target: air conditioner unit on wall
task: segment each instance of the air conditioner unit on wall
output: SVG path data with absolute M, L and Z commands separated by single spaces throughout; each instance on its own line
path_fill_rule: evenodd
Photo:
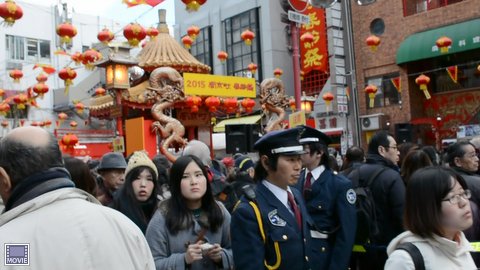
M 386 123 L 385 119 L 385 115 L 382 113 L 378 114 L 376 114 L 360 116 L 361 128 L 362 126 L 362 131 L 368 131 L 384 129 Z

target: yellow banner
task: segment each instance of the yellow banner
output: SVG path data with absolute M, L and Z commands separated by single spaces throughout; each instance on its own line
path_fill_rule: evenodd
M 184 83 L 184 91 L 186 95 L 214 96 L 233 97 L 247 97 L 256 98 L 256 88 L 255 79 L 251 78 L 228 76 L 211 75 L 203 74 L 183 73 Z
M 289 115 L 289 127 L 292 128 L 299 125 L 305 125 L 306 123 L 305 111 L 299 111 Z

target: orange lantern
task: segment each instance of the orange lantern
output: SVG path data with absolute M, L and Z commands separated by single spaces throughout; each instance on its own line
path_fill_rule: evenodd
M 142 39 L 143 40 L 146 36 L 146 32 L 145 30 L 140 24 L 136 23 L 130 23 L 123 29 L 123 33 L 125 37 L 128 41 L 131 46 L 134 47 L 138 46 L 138 45 Z
M 108 45 L 107 44 L 114 39 L 114 33 L 107 28 L 105 28 L 97 34 L 97 39 L 104 44 Z
M 369 107 L 372 108 L 374 107 L 374 103 L 376 94 L 378 89 L 376 85 L 369 85 L 365 88 L 364 92 L 368 94 L 369 98 Z
M 9 75 L 14 81 L 14 83 L 19 83 L 21 78 L 23 77 L 23 72 L 20 70 L 16 69 L 9 71 Z
M 293 97 L 289 99 L 289 104 L 290 108 L 292 111 L 293 112 L 297 111 L 296 110 L 296 102 L 294 98 Z
M 5 95 L 5 90 L 0 88 L 0 100 L 2 100 Z
M 65 135 L 64 135 L 61 140 L 62 144 L 64 144 L 67 149 L 73 150 L 74 147 L 78 142 L 79 141 L 77 136 L 73 134 L 69 133 Z
M 1 102 L 3 103 L 0 103 L 0 115 L 3 116 L 7 115 L 7 114 L 10 110 L 11 109 L 9 104 L 5 102 Z
M 186 6 L 186 10 L 189 12 L 197 11 L 200 7 L 200 6 L 204 4 L 207 0 L 181 0 Z
M 217 57 L 220 61 L 221 63 L 225 63 L 225 62 L 228 57 L 228 53 L 227 53 L 224 51 L 220 51 L 219 53 L 218 51 Z
M 326 111 L 328 114 L 330 107 L 330 105 L 334 98 L 333 94 L 329 92 L 325 93 L 322 97 L 322 99 L 325 101 L 326 105 Z
M 36 76 L 36 79 L 38 83 L 45 83 L 48 79 L 48 75 L 45 73 L 44 72 L 40 73 L 40 74 Z
M 188 36 L 184 36 L 182 39 L 182 43 L 184 44 L 185 48 L 190 49 L 192 44 L 193 44 L 193 41 L 191 37 L 187 35 Z
M 427 76 L 423 74 L 422 74 L 416 78 L 415 81 L 418 86 L 419 84 L 420 89 L 423 91 L 426 98 L 426 99 L 430 99 L 431 97 L 428 91 L 427 85 L 429 84 L 430 80 L 431 79 Z
M 158 36 L 159 32 L 157 28 L 153 27 L 149 27 L 148 29 L 147 27 L 146 34 L 149 38 L 153 40 L 154 39 Z
M 314 41 L 314 36 L 309 32 L 305 32 L 305 33 L 301 35 L 300 40 L 301 42 L 306 43 L 310 43 Z
M 253 74 L 255 74 L 257 70 L 258 67 L 257 64 L 254 63 L 250 63 L 247 67 L 248 70 Z
M 76 65 L 79 65 L 82 61 L 82 55 L 83 57 L 82 53 L 78 52 L 75 52 L 75 53 L 71 55 L 71 60 L 75 62 Z
M 439 48 L 441 53 L 447 53 L 449 49 L 449 47 L 452 43 L 452 41 L 449 37 L 443 36 L 436 40 L 436 44 L 438 48 Z
M 65 120 L 68 118 L 68 115 L 65 113 L 62 112 L 58 114 L 58 121 L 56 121 L 57 127 L 58 128 L 63 122 Z
M 74 107 L 75 107 L 75 109 L 79 114 L 83 114 L 84 108 L 85 110 L 85 105 L 83 103 L 79 102 L 77 103 L 76 103 Z
M 73 37 L 77 35 L 77 30 L 75 26 L 74 26 L 69 22 L 65 22 L 57 26 L 56 31 L 57 35 L 59 35 L 62 44 L 71 44 L 72 40 Z
M 86 66 L 84 67 L 88 70 L 93 70 L 95 66 L 94 67 L 94 63 L 102 59 L 102 57 L 101 53 L 100 53 L 94 49 L 89 49 L 82 54 L 82 64 Z
M 13 98 L 14 103 L 16 104 L 18 109 L 25 109 L 26 106 L 25 106 L 28 101 L 28 99 L 27 95 L 23 94 L 17 94 L 19 95 L 15 95 Z
M 219 98 L 214 96 L 210 96 L 205 100 L 205 104 L 209 109 L 210 112 L 215 112 L 220 104 L 220 100 Z
M 9 121 L 8 120 L 4 120 L 1 122 L 1 126 L 4 128 L 8 127 L 9 125 Z
M 376 51 L 378 46 L 379 46 L 381 42 L 380 38 L 374 35 L 372 35 L 368 37 L 367 36 L 366 43 L 370 48 L 372 51 Z
M 0 17 L 4 18 L 4 23 L 8 26 L 12 26 L 15 22 L 15 21 L 23 17 L 23 12 L 22 8 L 15 3 L 15 1 L 11 0 L 6 0 L 4 3 L 0 4 Z
M 104 96 L 106 92 L 106 90 L 104 88 L 100 87 L 96 89 L 95 90 L 95 95 L 98 96 Z
M 225 108 L 227 113 L 231 113 L 235 112 L 238 105 L 237 100 L 237 98 L 227 98 L 223 100 L 223 105 Z
M 279 68 L 276 68 L 273 73 L 276 78 L 280 78 L 283 74 L 283 70 Z
M 75 121 L 71 121 L 70 123 L 70 127 L 73 129 L 75 129 L 78 125 L 79 124 Z
M 199 110 L 199 105 L 200 107 L 202 103 L 202 99 L 200 97 L 196 96 L 188 96 L 186 99 L 186 105 L 191 108 L 191 112 L 194 113 L 198 112 Z
M 247 113 L 251 113 L 253 109 L 254 105 L 255 107 L 255 102 L 254 100 L 249 98 L 246 98 L 241 101 L 242 108 L 243 107 Z
M 76 71 L 69 67 L 68 67 L 60 70 L 58 74 L 59 78 L 60 78 L 65 81 L 65 93 L 68 93 L 69 86 L 72 85 L 73 85 L 73 81 L 76 77 L 77 75 Z
M 191 40 L 195 40 L 197 36 L 200 32 L 200 28 L 198 26 L 194 25 L 191 26 L 187 28 L 187 32 L 188 36 L 189 36 L 193 39 Z
M 49 90 L 49 86 L 44 83 L 38 83 L 33 86 L 33 91 L 36 93 L 43 99 L 45 92 L 46 94 Z
M 241 33 L 241 37 L 243 41 L 244 39 L 245 44 L 249 46 L 251 45 L 252 41 L 255 37 L 255 33 L 247 29 Z

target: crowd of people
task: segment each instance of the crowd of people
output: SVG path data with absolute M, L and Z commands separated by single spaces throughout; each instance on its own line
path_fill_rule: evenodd
M 386 131 L 379 131 L 370 139 L 366 153 L 360 146 L 351 146 L 338 164 L 339 154 L 328 147 L 332 140 L 319 130 L 304 126 L 266 133 L 254 144 L 255 154 L 240 153 L 230 156 L 213 158 L 209 147 L 201 141 L 191 140 L 173 164 L 160 154 L 150 158 L 146 151 L 137 151 L 126 157 L 117 152 L 107 153 L 99 160 L 83 160 L 62 155 L 55 137 L 41 128 L 31 127 L 16 128 L 0 140 L 0 236 L 2 247 L 8 244 L 29 243 L 29 269 L 288 269 L 356 269 L 418 269 L 419 262 L 427 269 L 477 269 L 480 259 L 471 244 L 480 240 L 480 214 L 477 208 L 480 202 L 479 139 L 458 141 L 440 153 L 434 147 L 405 143 L 398 144 L 394 137 Z M 358 215 L 359 185 L 367 186 L 374 208 L 375 230 L 366 227 Z M 368 241 L 360 241 L 359 233 L 368 233 Z M 5 269 L 15 269 L 7 264 Z

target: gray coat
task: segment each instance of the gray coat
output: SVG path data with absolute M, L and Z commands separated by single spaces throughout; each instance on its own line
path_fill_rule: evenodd
M 180 231 L 177 235 L 173 235 L 168 231 L 164 214 L 161 209 L 158 209 L 151 219 L 146 232 L 146 238 L 154 258 L 155 264 L 157 270 L 176 270 L 185 269 L 185 262 L 186 242 L 194 243 L 202 229 L 196 220 L 192 228 Z M 221 208 L 224 215 L 224 222 L 217 232 L 207 231 L 204 237 L 205 241 L 213 244 L 218 242 L 223 249 L 222 260 L 222 269 L 233 269 L 233 257 L 231 249 L 230 226 L 230 222 L 231 218 L 229 213 L 221 203 L 217 203 Z M 204 257 L 203 259 L 192 263 L 190 269 L 219 269 L 211 259 Z

